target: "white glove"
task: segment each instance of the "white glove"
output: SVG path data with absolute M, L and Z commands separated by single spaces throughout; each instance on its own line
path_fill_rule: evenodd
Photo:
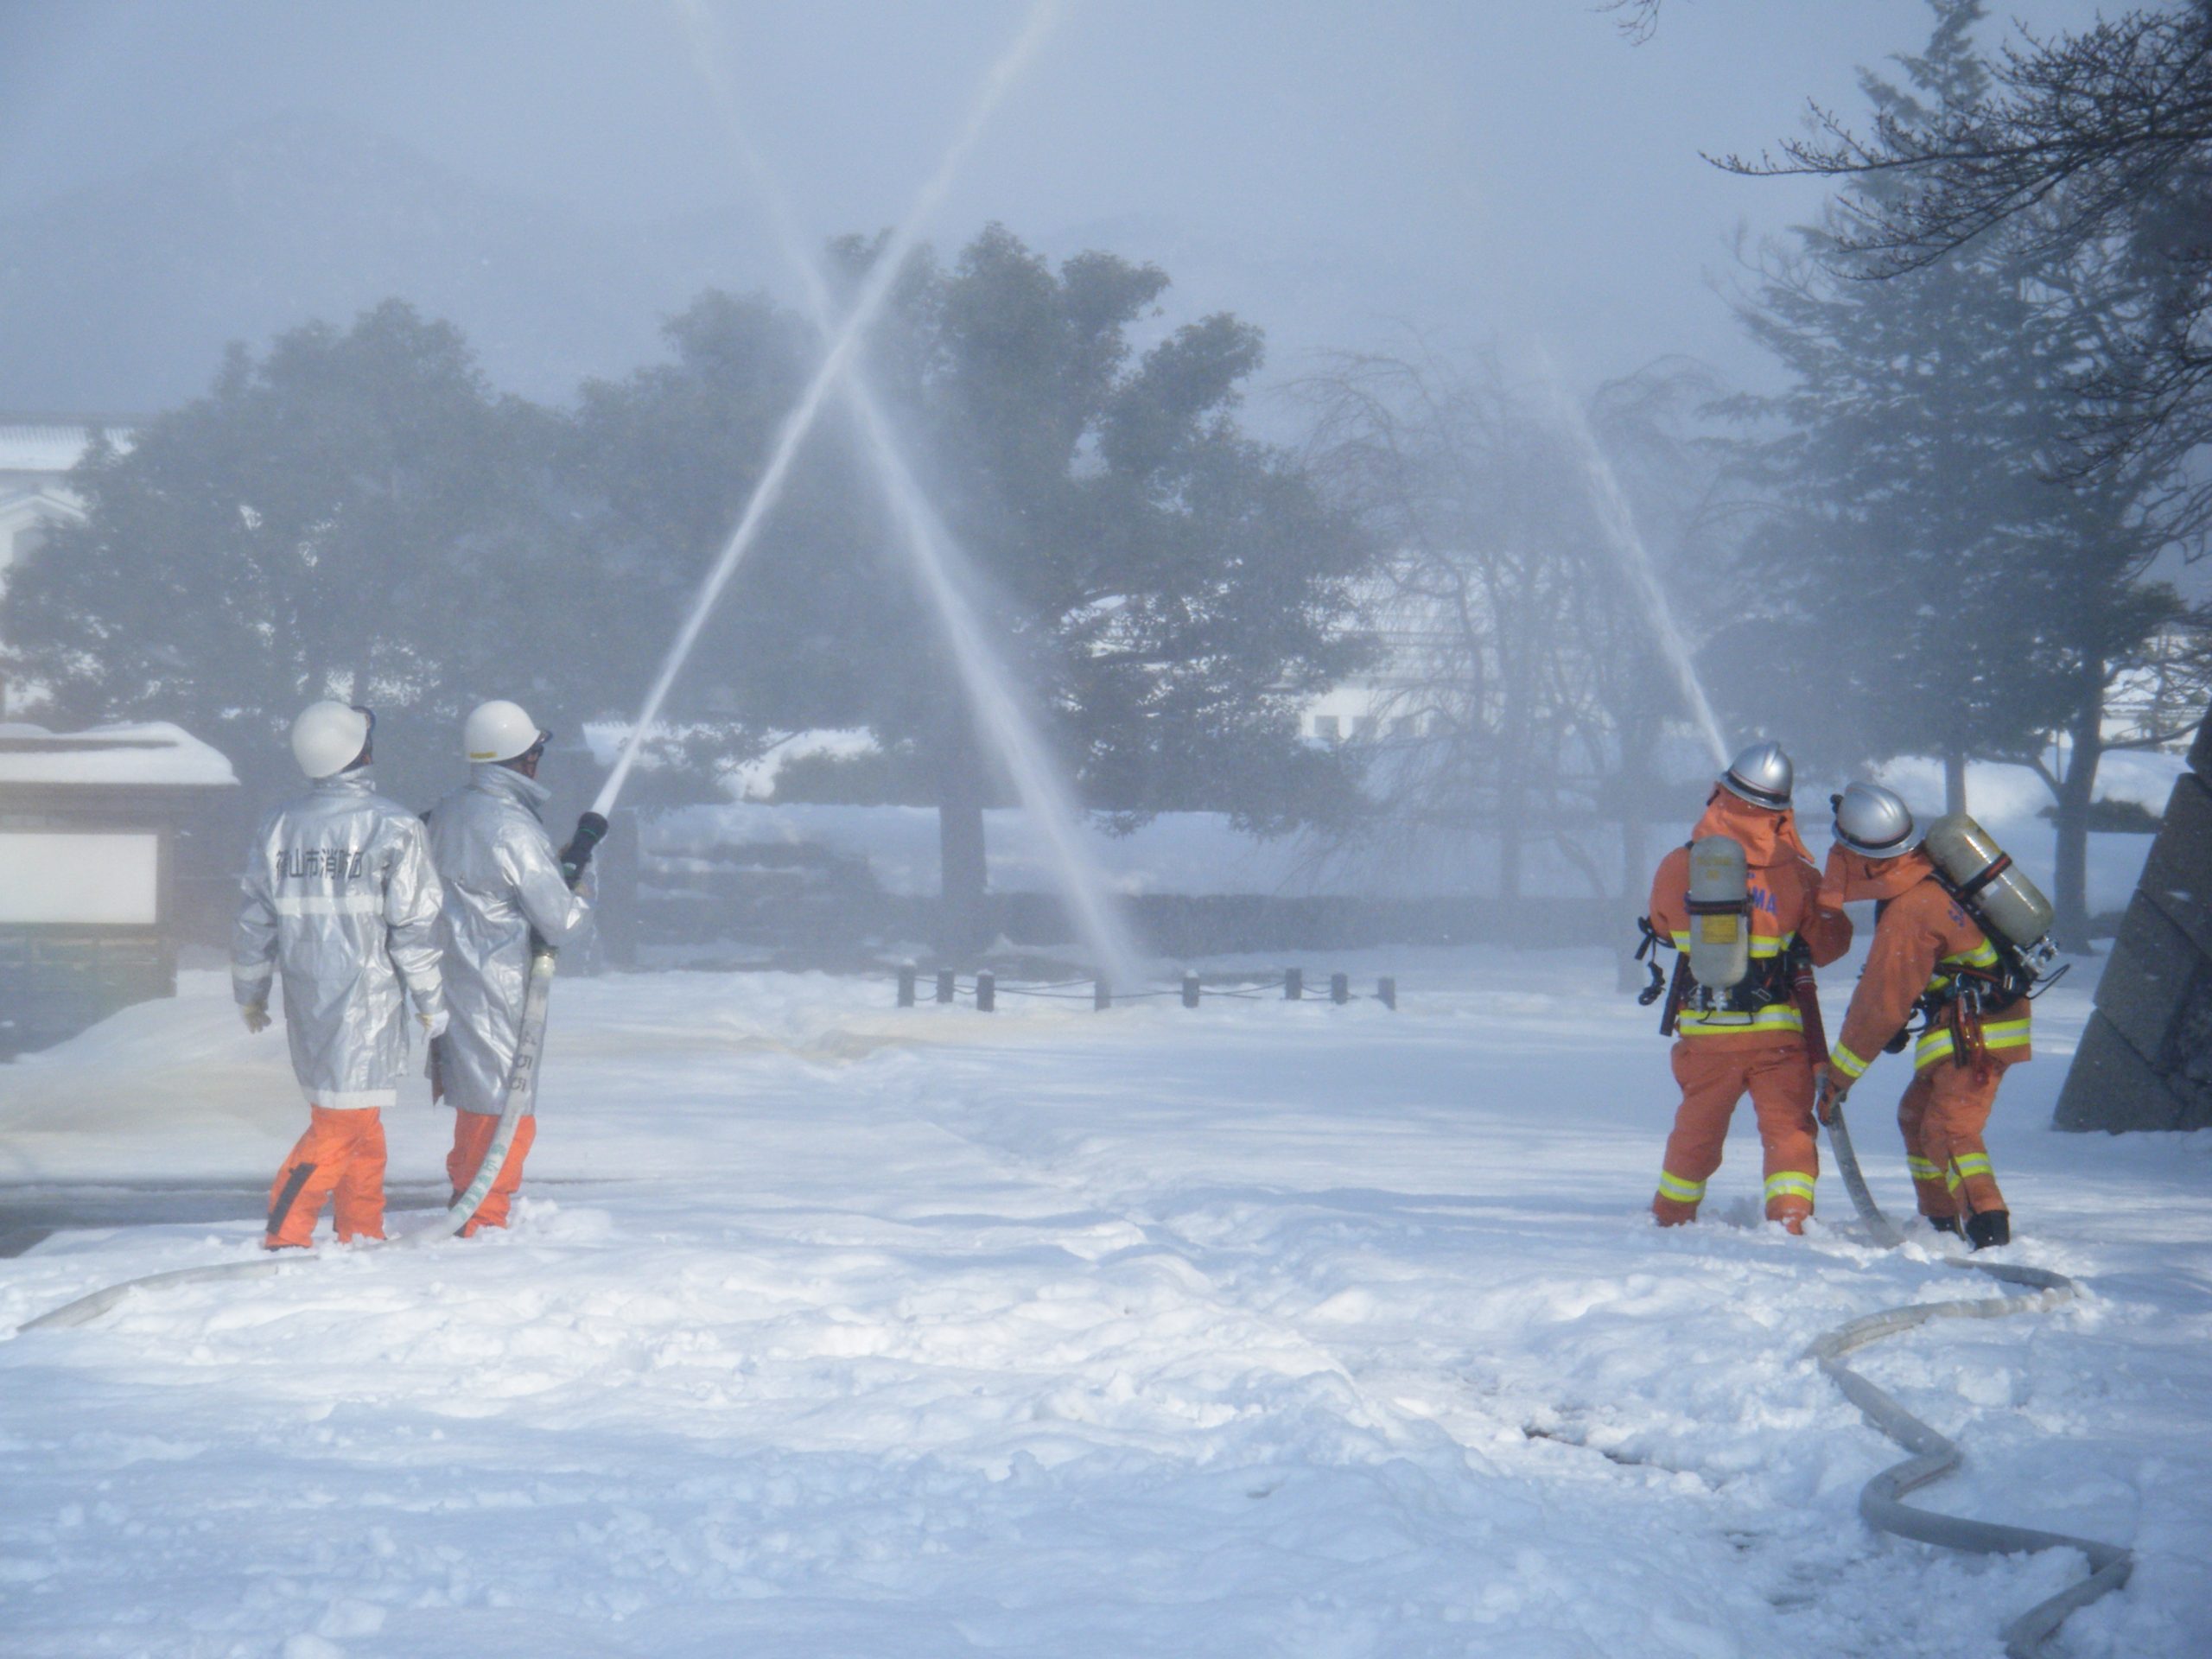
M 250 1033 L 257 1034 L 269 1027 L 271 1022 L 266 1004 L 263 1002 L 255 1002 L 240 1006 L 241 1016 Z
M 449 1025 L 449 1011 L 442 1006 L 435 1014 L 423 1014 L 418 1011 L 416 1017 L 422 1024 L 429 1038 L 435 1039 L 446 1033 Z

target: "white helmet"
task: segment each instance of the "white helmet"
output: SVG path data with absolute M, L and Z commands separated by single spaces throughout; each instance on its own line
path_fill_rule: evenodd
M 294 720 L 289 740 L 297 763 L 308 779 L 321 779 L 345 771 L 357 760 L 367 746 L 374 719 L 370 710 L 331 700 L 321 700 L 310 704 Z
M 473 762 L 503 762 L 524 755 L 551 734 L 542 730 L 520 706 L 510 701 L 494 700 L 480 704 L 467 718 L 464 727 L 464 758 Z
M 1914 846 L 1914 820 L 1910 809 L 1897 793 L 1879 785 L 1855 782 L 1831 800 L 1835 812 L 1833 830 L 1835 840 L 1851 850 L 1872 859 L 1885 860 L 1903 855 Z

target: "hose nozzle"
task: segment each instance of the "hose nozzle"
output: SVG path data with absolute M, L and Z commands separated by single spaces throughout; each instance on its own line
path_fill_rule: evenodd
M 587 811 L 581 816 L 571 841 L 559 856 L 563 877 L 572 889 L 578 885 L 597 846 L 607 835 L 610 826 L 607 818 L 596 811 Z

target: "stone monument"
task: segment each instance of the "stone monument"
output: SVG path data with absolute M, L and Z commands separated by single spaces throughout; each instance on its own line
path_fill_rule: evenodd
M 2212 719 L 2202 725 L 2190 755 L 2190 771 L 2178 779 L 2096 995 L 2094 1008 L 2063 1086 L 2055 1117 L 2057 1128 L 2072 1130 L 2190 1129 L 2212 1127 Z

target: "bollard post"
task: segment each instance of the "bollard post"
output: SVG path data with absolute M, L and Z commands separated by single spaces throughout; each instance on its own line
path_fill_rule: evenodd
M 935 1001 L 940 1004 L 951 1004 L 955 999 L 956 977 L 953 969 L 941 969 L 937 971 L 935 984 Z
M 1341 1006 L 1349 1002 L 1349 974 L 1340 972 L 1331 975 L 1331 999 L 1332 1003 Z
M 1397 987 L 1395 976 L 1384 976 L 1378 979 L 1376 998 L 1389 1010 L 1395 1011 L 1397 1007 Z
M 1113 1001 L 1111 988 L 1109 983 L 1103 976 L 1094 982 L 1094 1011 L 1102 1011 L 1110 1008 Z
M 978 1011 L 986 1014 L 994 1012 L 995 1005 L 995 976 L 990 969 L 978 971 L 976 978 L 976 1005 Z
M 908 962 L 902 964 L 898 970 L 898 1006 L 903 1009 L 916 1007 L 918 970 L 916 963 Z
M 1184 1007 L 1194 1010 L 1199 1007 L 1201 992 L 1199 977 L 1194 973 L 1186 973 L 1183 977 L 1181 986 L 1181 1001 Z
M 1302 969 L 1295 966 L 1286 969 L 1284 983 L 1284 999 L 1293 1001 L 1302 1000 L 1303 982 Z

